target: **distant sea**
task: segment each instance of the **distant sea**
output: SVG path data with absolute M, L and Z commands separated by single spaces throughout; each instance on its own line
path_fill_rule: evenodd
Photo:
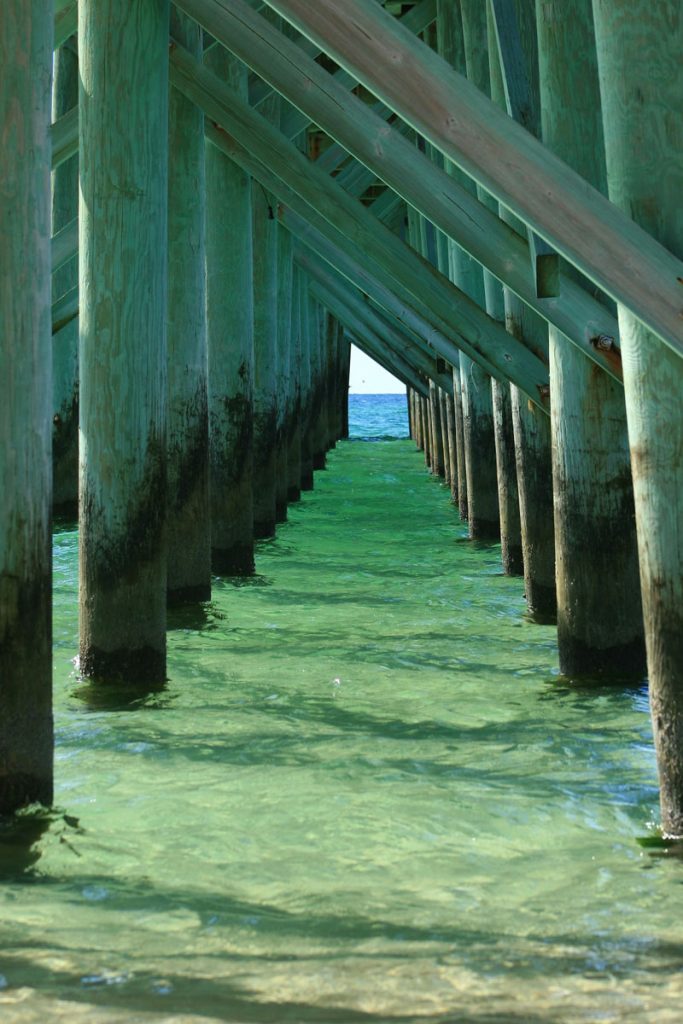
M 405 438 L 409 436 L 406 394 L 349 394 L 349 436 L 353 439 L 375 440 L 384 439 Z

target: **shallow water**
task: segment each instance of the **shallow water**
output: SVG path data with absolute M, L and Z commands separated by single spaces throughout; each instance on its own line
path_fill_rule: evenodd
M 89 690 L 76 680 L 76 534 L 65 528 L 55 536 L 55 655 L 58 812 L 29 815 L 0 834 L 0 1021 L 21 1024 L 37 1021 L 434 1022 L 679 1021 L 683 984 L 683 864 L 670 857 L 652 857 L 635 843 L 656 818 L 656 779 L 645 693 L 634 689 L 575 690 L 557 679 L 554 631 L 525 620 L 521 580 L 501 576 L 498 547 L 469 544 L 443 486 L 428 477 L 411 441 L 341 443 L 274 541 L 261 545 L 253 581 L 216 581 L 213 600 L 200 616 L 175 615 L 169 634 L 169 683 L 164 693 L 144 697 Z M 358 437 L 404 431 L 405 399 L 384 402 L 378 430 L 352 401 L 352 431 Z

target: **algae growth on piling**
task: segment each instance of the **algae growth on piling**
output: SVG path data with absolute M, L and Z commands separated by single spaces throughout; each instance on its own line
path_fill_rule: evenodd
M 469 543 L 444 486 L 429 478 L 410 440 L 361 440 L 404 431 L 405 398 L 351 399 L 352 440 L 340 444 L 275 539 L 259 545 L 255 578 L 219 581 L 200 622 L 174 611 L 169 636 L 169 684 L 163 693 L 136 699 L 78 686 L 71 660 L 76 652 L 76 533 L 65 527 L 55 535 L 55 660 L 57 723 L 57 805 L 61 810 L 46 822 L 24 820 L 28 835 L 2 834 L 0 1015 L 16 1024 L 37 1020 L 328 1021 L 561 1020 L 675 1020 L 680 1002 L 680 865 L 641 850 L 636 842 L 657 807 L 656 779 L 645 693 L 612 688 L 587 693 L 557 684 L 554 632 L 525 620 L 522 581 L 501 575 L 499 547 Z

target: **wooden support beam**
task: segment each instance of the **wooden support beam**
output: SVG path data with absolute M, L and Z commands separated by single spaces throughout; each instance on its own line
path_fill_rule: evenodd
M 78 513 L 78 457 L 79 437 L 78 322 L 70 317 L 62 323 L 66 329 L 56 332 L 52 347 L 53 370 L 52 405 L 53 419 L 52 446 L 53 480 L 53 508 L 56 513 L 76 521 Z M 60 164 L 52 174 L 52 296 L 58 297 L 78 287 L 78 260 L 73 258 L 78 250 L 78 230 L 79 176 L 78 157 L 74 156 Z M 79 72 L 76 48 L 66 45 L 57 49 L 53 59 L 52 117 L 56 118 L 78 106 Z M 53 323 L 61 321 L 59 315 Z
M 168 559 L 167 568 L 167 593 L 169 606 L 204 601 L 211 598 L 211 550 L 209 479 L 208 361 L 206 309 L 206 252 L 205 215 L 206 191 L 204 121 L 201 111 L 174 89 L 169 97 L 168 265 L 167 368 L 168 387 L 167 448 Z M 172 7 L 171 30 L 199 58 L 202 52 L 202 31 L 196 23 Z
M 531 87 L 526 57 L 520 35 L 520 27 L 514 0 L 490 0 L 490 8 L 496 39 L 508 115 L 540 139 L 540 109 L 536 93 Z M 528 229 L 527 234 L 537 294 L 541 299 L 559 296 L 561 285 L 559 256 L 553 248 L 534 232 Z
M 554 323 L 587 355 L 610 373 L 619 375 L 612 362 L 590 340 L 601 335 L 617 338 L 618 328 L 614 317 L 570 277 L 562 280 L 560 300 L 539 299 L 529 271 L 530 260 L 528 244 L 491 209 L 487 209 L 469 190 L 419 152 L 399 131 L 393 130 L 363 102 L 336 84 L 335 80 L 239 0 L 193 0 L 182 0 L 182 5 L 221 39 L 223 43 L 271 82 L 284 95 L 302 109 L 345 148 L 476 259 L 545 318 Z M 425 49 L 410 33 L 414 46 Z
M 207 309 L 209 376 L 211 537 L 213 572 L 221 576 L 247 576 L 254 572 L 253 505 L 253 399 L 254 377 L 252 221 L 251 182 L 249 176 L 222 152 L 207 142 L 205 146 L 206 154 Z M 220 46 L 204 54 L 204 60 L 213 73 L 230 82 L 234 89 L 246 99 L 247 87 L 247 68 Z
M 54 233 L 51 239 L 51 264 L 53 273 L 58 270 L 78 253 L 78 219 L 75 218 Z
M 490 319 L 481 309 L 377 221 L 359 202 L 355 201 L 286 142 L 281 135 L 179 47 L 174 47 L 171 53 L 172 82 L 200 105 L 214 122 L 221 125 L 226 144 L 236 160 L 251 163 L 255 160 L 270 168 L 309 204 L 322 212 L 326 220 L 337 228 L 352 253 L 360 249 L 378 265 L 384 267 L 386 277 L 432 309 L 432 314 L 444 325 L 452 324 L 459 336 L 460 345 L 472 358 L 485 364 L 487 371 L 504 379 L 513 379 L 535 402 L 541 402 L 540 391 L 547 383 L 546 370 L 542 362 L 508 334 L 501 325 Z
M 373 307 L 382 310 L 391 321 L 399 324 L 430 358 L 437 354 L 451 362 L 459 360 L 459 350 L 454 340 L 436 331 L 424 317 L 412 306 L 385 285 L 381 284 L 373 274 L 364 269 L 364 265 L 349 256 L 330 239 L 301 217 L 286 208 L 281 208 L 280 215 L 282 221 L 303 245 L 312 251 L 353 285 L 359 293 L 367 297 Z
M 353 326 L 353 317 L 348 313 L 343 323 L 354 345 L 376 362 L 385 370 L 399 379 L 402 383 L 416 391 L 425 398 L 429 398 L 429 385 L 415 374 L 411 367 L 405 364 L 390 351 L 383 343 L 382 339 L 360 324 Z
M 621 684 L 625 677 L 640 678 L 646 670 L 636 537 L 634 501 L 623 389 L 602 375 L 595 375 L 560 333 L 550 328 L 551 379 L 551 415 L 559 666 L 562 674 L 570 678 L 601 676 Z M 545 144 L 601 191 L 606 192 L 607 180 L 599 82 L 591 0 L 574 0 L 571 18 L 567 18 L 563 0 L 548 0 L 536 11 L 543 137 Z
M 79 113 L 77 105 L 51 124 L 50 131 L 52 160 L 51 164 L 53 171 L 71 157 L 78 152 L 79 140 Z
M 334 315 L 345 323 L 343 310 L 347 309 L 354 317 L 357 323 L 361 323 L 375 334 L 383 338 L 391 351 L 408 363 L 416 373 L 433 380 L 452 394 L 452 379 L 443 371 L 439 371 L 436 357 L 427 354 L 398 322 L 394 322 L 374 310 L 362 293 L 333 270 L 299 246 L 296 251 L 296 263 L 308 274 L 313 291 Z
M 64 0 L 60 7 L 60 9 L 56 10 L 54 22 L 54 33 L 53 48 L 57 49 L 61 46 L 77 31 L 78 19 L 78 5 L 76 0 Z
M 656 337 L 637 321 L 628 302 L 619 310 L 624 356 L 624 380 L 633 477 L 652 722 L 660 779 L 661 826 L 663 834 L 683 838 L 683 480 L 683 418 L 680 411 L 683 392 L 683 364 L 669 352 L 661 350 Z M 683 150 L 680 143 L 680 122 L 683 93 L 683 19 L 680 0 L 596 0 L 593 6 L 610 196 L 621 209 L 627 210 L 664 245 L 683 259 Z M 679 278 L 679 297 L 683 288 Z
M 436 19 L 436 0 L 422 0 L 400 18 L 406 30 L 418 36 L 423 31 Z M 283 119 L 282 130 L 289 138 L 293 138 L 312 123 L 310 118 L 305 112 L 296 107 Z M 357 82 L 356 78 L 341 68 L 334 73 L 335 82 L 340 86 L 350 90 Z M 380 107 L 385 110 L 387 118 L 391 110 L 383 104 L 378 104 L 374 107 Z M 252 98 L 252 105 L 258 104 Z
M 324 48 L 326 52 L 401 116 L 600 287 L 620 302 L 679 355 L 683 354 L 683 322 L 680 315 L 683 262 L 595 190 L 494 105 L 382 9 L 359 0 L 346 0 L 342 6 L 334 0 L 268 0 L 269 5 Z
M 148 689 L 163 685 L 166 679 L 166 375 L 167 264 L 168 74 L 169 0 L 79 0 L 80 117 L 80 436 L 80 673 L 95 680 L 118 681 Z
M 52 335 L 56 334 L 75 319 L 79 314 L 79 291 L 78 286 L 75 286 L 52 303 L 51 312 Z
M 52 6 L 50 0 L 4 0 L 0 7 L 0 63 L 3 79 L 0 91 L 0 132 L 4 141 L 0 153 L 0 236 L 2 240 L 0 290 L 0 582 L 0 816 L 35 802 L 51 804 L 53 791 L 52 650 L 51 605 L 51 350 L 49 320 L 50 294 L 50 197 L 48 128 L 50 117 Z

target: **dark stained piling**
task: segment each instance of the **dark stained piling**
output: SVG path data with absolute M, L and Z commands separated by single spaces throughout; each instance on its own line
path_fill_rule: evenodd
M 169 4 L 163 0 L 134 0 L 123 6 L 116 0 L 83 0 L 79 5 L 80 111 L 80 427 L 82 444 L 80 456 L 80 671 L 88 677 L 149 685 L 164 682 L 166 673 L 166 379 L 168 94 Z
M 498 539 L 500 535 L 494 426 L 490 378 L 470 357 L 461 352 L 459 379 L 454 389 L 456 444 L 458 454 L 459 506 L 460 517 L 468 521 L 470 537 L 474 539 Z M 439 0 L 437 7 L 437 47 L 440 54 L 461 73 L 467 74 L 466 38 L 463 29 L 460 3 L 452 4 Z M 450 278 L 482 309 L 486 308 L 486 293 L 483 267 L 451 239 L 449 246 Z M 445 169 L 468 190 L 476 193 L 475 183 L 446 159 Z
M 277 224 L 274 213 L 276 202 L 274 195 L 266 192 L 258 182 L 252 182 L 253 223 L 254 368 L 254 404 L 253 408 L 254 450 L 253 491 L 254 513 L 254 535 L 257 540 L 274 536 L 277 517 L 276 485 L 278 434 L 277 360 L 278 330 L 277 307 Z
M 431 468 L 433 474 L 443 478 L 445 474 L 445 465 L 441 411 L 438 392 L 438 387 L 430 380 L 429 392 L 432 438 L 432 449 L 433 455 Z
M 560 669 L 566 675 L 597 674 L 619 678 L 644 673 L 645 657 L 632 484 L 623 387 L 589 360 L 554 327 L 550 329 L 552 443 Z M 544 142 L 594 186 L 606 192 L 604 146 L 591 0 L 577 0 L 569 19 L 562 3 L 545 3 L 538 11 L 542 129 Z
M 299 281 L 299 341 L 301 356 L 301 491 L 311 491 L 314 485 L 312 423 L 313 397 L 313 382 L 311 364 L 311 346 L 309 320 L 310 314 L 310 303 L 308 282 L 305 274 L 301 273 L 298 276 Z
M 254 571 L 253 514 L 252 480 L 253 474 L 253 399 L 254 377 L 252 228 L 251 181 L 245 172 L 211 143 L 206 142 L 206 205 L 207 315 L 209 376 L 211 555 L 213 572 L 222 575 L 248 575 Z M 205 64 L 243 96 L 247 95 L 247 68 L 220 46 L 215 44 L 205 55 Z
M 445 398 L 443 390 L 437 386 L 437 401 L 439 413 L 439 420 L 443 458 L 443 478 L 450 490 L 450 470 L 449 451 L 448 428 L 447 412 L 445 402 Z
M 211 593 L 211 535 L 209 485 L 208 358 L 207 354 L 205 208 L 206 197 L 204 119 L 201 111 L 177 90 L 172 88 L 169 99 L 169 195 L 168 254 L 169 276 L 168 315 L 168 542 L 167 592 L 170 604 L 209 600 Z M 196 23 L 173 8 L 171 15 L 171 35 L 199 59 L 202 52 L 202 31 Z
M 447 426 L 448 448 L 449 472 L 449 479 L 451 494 L 453 502 L 457 505 L 459 496 L 458 487 L 458 469 L 456 428 L 455 409 L 455 397 L 445 392 L 445 405 Z
M 276 293 L 276 391 L 277 405 L 275 469 L 276 522 L 284 522 L 287 517 L 289 478 L 287 462 L 289 443 L 288 433 L 289 429 L 291 400 L 290 387 L 291 294 L 293 265 L 292 236 L 281 224 L 276 225 L 276 270 L 277 274 Z
M 50 804 L 53 791 L 53 742 L 51 676 L 51 414 L 50 241 L 50 71 L 52 63 L 52 4 L 42 0 L 27 5 L 24 0 L 8 0 L 0 6 L 0 57 L 4 82 L 0 94 L 0 124 L 5 142 L 0 152 L 0 231 L 3 242 L 0 291 L 0 595 L 0 815 L 35 801 Z
M 524 566 L 521 527 L 514 434 L 512 418 L 512 404 L 509 384 L 492 381 L 492 395 L 495 432 L 496 456 L 501 536 L 501 554 L 504 572 L 509 575 L 524 575 Z
M 556 602 L 551 445 L 549 417 L 516 388 L 512 388 L 511 394 L 523 554 L 526 601 L 530 617 L 542 623 L 556 620 Z
M 554 621 L 556 610 L 555 574 L 555 547 L 549 423 L 543 423 L 538 410 L 516 386 L 510 384 L 510 399 L 515 462 L 517 470 L 515 488 L 517 497 L 522 561 L 528 610 L 532 618 L 542 622 Z M 489 5 L 487 24 L 491 98 L 535 134 L 540 134 L 539 94 L 537 65 L 538 61 L 534 0 L 515 0 L 514 5 Z M 503 289 L 506 329 L 547 363 L 548 359 L 548 325 L 507 286 Z M 500 218 L 522 236 L 529 236 L 526 227 L 505 206 L 499 204 Z M 502 437 L 498 437 L 499 451 L 504 448 Z M 508 505 L 512 516 L 516 511 Z
M 495 436 L 490 378 L 476 363 L 461 354 L 461 398 L 463 422 L 463 434 L 467 487 L 467 502 L 469 533 L 471 540 L 498 540 L 500 536 L 497 471 L 495 448 Z
M 287 460 L 288 482 L 288 491 L 287 496 L 290 503 L 300 501 L 301 492 L 302 410 L 302 376 L 301 321 L 300 317 L 301 297 L 301 288 L 299 280 L 300 270 L 293 264 L 292 273 L 291 316 L 289 362 L 289 415 Z
M 53 416 L 52 439 L 53 481 L 53 507 L 57 514 L 77 518 L 78 501 L 78 320 L 73 318 L 53 335 Z M 53 79 L 52 120 L 56 120 L 78 106 L 78 59 L 75 35 L 55 53 Z M 64 162 L 52 174 L 52 234 L 54 235 L 78 216 L 78 156 L 74 155 Z M 55 271 L 52 280 L 52 295 L 55 302 L 78 285 L 78 256 L 73 256 L 66 264 Z
M 462 402 L 461 369 L 460 361 L 453 369 L 453 386 L 454 418 L 457 473 L 458 510 L 461 521 L 467 521 L 468 515 L 467 482 L 464 437 L 464 428 Z
M 683 534 L 680 503 L 683 492 L 683 418 L 680 411 L 683 392 L 683 366 L 680 349 L 676 354 L 622 306 L 619 314 L 629 438 L 632 463 L 652 720 L 660 776 L 662 825 L 664 834 L 683 837 Z M 596 0 L 594 10 L 610 198 L 681 260 L 683 256 L 683 149 L 680 130 L 683 89 L 683 11 L 678 0 L 663 0 L 659 3 Z M 683 277 L 677 280 L 683 310 Z

